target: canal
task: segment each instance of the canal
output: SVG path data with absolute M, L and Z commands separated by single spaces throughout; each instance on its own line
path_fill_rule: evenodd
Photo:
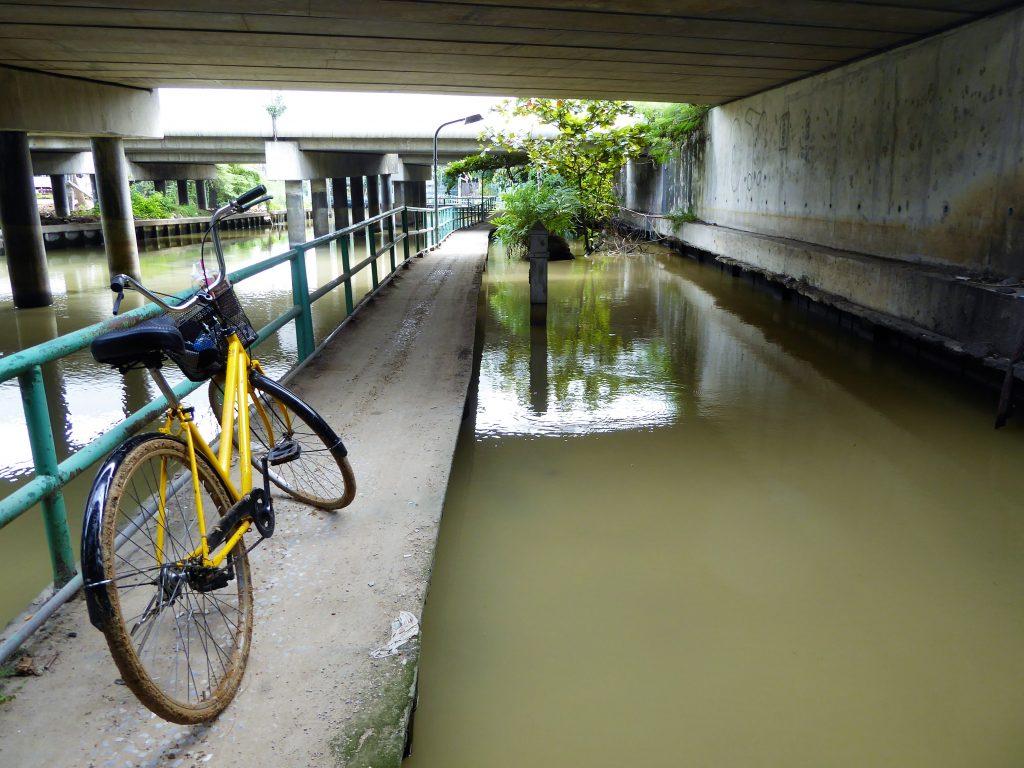
M 615 766 L 1018 766 L 1024 758 L 1024 528 L 1018 471 L 1024 460 L 1024 428 L 992 429 L 995 396 L 868 341 L 745 281 L 654 247 L 649 253 L 552 263 L 547 330 L 531 329 L 525 266 L 492 252 L 481 297 L 482 352 L 476 403 L 463 427 L 448 492 L 426 610 L 411 768 Z
M 0 258 L 0 356 L 110 318 L 113 299 L 104 252 L 102 247 L 53 251 L 47 255 L 54 304 L 49 308 L 14 310 L 5 262 Z M 144 371 L 134 371 L 125 376 L 94 362 L 87 349 L 42 369 L 58 455 L 61 460 L 158 396 L 155 386 Z M 37 509 L 23 515 L 0 532 L 0 621 L 0 628 L 22 611 L 52 579 L 41 517 Z M 151 241 L 140 255 L 143 280 L 149 288 L 173 294 L 189 288 L 200 257 L 200 236 L 180 236 Z M 0 498 L 32 477 L 32 461 L 16 379 L 0 386 Z M 260 327 L 292 305 L 290 268 L 287 262 L 236 285 L 236 292 L 255 327 Z M 262 231 L 224 232 L 226 263 L 232 271 L 288 249 L 286 231 L 269 227 Z M 294 325 L 289 323 L 255 351 L 270 374 L 280 376 L 297 362 Z M 340 251 L 334 243 L 306 253 L 306 267 L 311 291 L 342 273 Z M 318 343 L 346 316 L 343 292 L 336 289 L 313 305 L 314 334 Z M 77 553 L 84 500 L 95 472 L 89 471 L 64 489 L 73 545 Z M 204 386 L 188 398 L 207 434 L 216 429 Z M 369 269 L 357 274 L 353 286 L 356 301 L 370 290 Z M 352 264 L 367 254 L 362 232 L 352 243 Z M 128 292 L 122 306 L 124 310 L 143 304 L 140 295 Z M 164 369 L 173 384 L 184 379 L 174 365 Z M 390 270 L 387 253 L 377 261 L 381 277 Z M 206 264 L 217 265 L 209 243 L 206 249 Z

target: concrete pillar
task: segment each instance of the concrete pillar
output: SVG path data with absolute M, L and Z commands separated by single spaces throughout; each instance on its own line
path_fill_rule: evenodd
M 216 185 L 211 182 L 208 186 L 208 201 L 211 209 L 215 209 L 219 206 L 218 199 L 218 191 Z
M 393 195 L 392 205 L 396 207 L 399 206 L 407 205 L 405 190 L 405 182 L 393 182 Z
M 333 199 L 334 221 L 335 229 L 341 229 L 349 226 L 348 192 L 347 188 L 346 177 L 331 179 L 331 186 Z
M 391 210 L 394 206 L 393 202 L 394 198 L 392 187 L 391 174 L 385 174 L 380 176 L 381 200 L 382 211 Z
M 351 197 L 351 214 L 352 224 L 356 224 L 366 219 L 364 189 L 362 176 L 349 177 L 349 182 Z
M 313 233 L 315 238 L 330 234 L 329 210 L 326 179 L 314 179 L 310 181 L 313 218 Z
M 167 185 L 165 180 L 154 180 L 154 187 L 156 192 L 162 195 L 166 195 L 167 189 Z
M 303 181 L 285 181 L 285 190 L 287 217 L 287 225 L 290 247 L 305 242 L 305 215 L 303 189 Z
M 200 210 L 207 210 L 208 206 L 206 186 L 204 180 L 196 180 L 195 182 L 197 201 L 197 205 Z
M 92 149 L 97 181 L 102 230 L 110 275 L 124 273 L 140 279 L 141 274 L 128 181 L 127 163 L 122 140 L 118 138 L 93 138 Z
M 183 206 L 189 204 L 189 198 L 188 181 L 184 179 L 180 179 L 176 181 L 177 187 L 178 204 Z
M 0 136 L 0 227 L 3 231 L 5 252 L 12 289 L 14 305 L 19 308 L 48 306 L 52 303 L 43 238 L 36 200 L 28 138 L 26 133 L 1 131 Z
M 66 177 L 62 174 L 50 175 L 51 186 L 54 206 L 56 216 L 62 218 L 66 218 L 69 214 L 68 194 L 67 190 Z

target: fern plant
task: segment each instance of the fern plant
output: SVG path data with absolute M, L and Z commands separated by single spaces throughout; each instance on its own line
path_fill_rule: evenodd
M 502 206 L 493 220 L 496 227 L 496 236 L 502 241 L 509 256 L 525 256 L 529 245 L 528 234 L 538 221 L 550 232 L 567 237 L 571 234 L 574 220 L 580 209 L 580 203 L 575 191 L 556 183 L 549 178 L 538 185 L 531 183 L 523 184 L 502 195 Z

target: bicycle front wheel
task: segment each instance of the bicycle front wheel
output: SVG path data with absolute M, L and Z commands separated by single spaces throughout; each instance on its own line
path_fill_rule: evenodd
M 250 376 L 251 405 L 249 411 L 252 463 L 257 470 L 262 471 L 262 460 L 272 449 L 290 446 L 294 448 L 282 463 L 268 465 L 268 475 L 271 482 L 296 499 L 325 510 L 337 510 L 350 504 L 356 493 L 356 481 L 341 440 L 327 422 L 308 404 L 284 386 L 254 371 Z M 209 393 L 210 403 L 216 415 L 221 415 L 224 400 L 223 379 L 215 378 L 210 381 Z M 237 446 L 237 433 L 234 437 Z
M 231 701 L 240 684 L 250 647 L 253 617 L 252 585 L 245 543 L 239 541 L 218 570 L 202 566 L 195 554 L 201 546 L 195 484 L 208 529 L 232 504 L 232 498 L 222 479 L 202 455 L 196 455 L 196 478 L 191 470 L 187 446 L 180 440 L 162 435 L 145 435 L 132 439 L 113 456 L 97 477 L 89 505 L 99 494 L 103 511 L 98 533 L 103 579 L 101 586 L 107 616 L 100 626 L 123 680 L 144 705 L 163 718 L 183 725 L 204 722 L 216 717 Z

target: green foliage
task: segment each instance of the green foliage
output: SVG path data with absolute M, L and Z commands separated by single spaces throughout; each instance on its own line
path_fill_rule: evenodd
M 523 182 L 525 174 L 524 168 L 528 162 L 526 156 L 519 154 L 496 153 L 485 150 L 482 154 L 470 156 L 448 164 L 443 170 L 442 179 L 444 189 L 450 191 L 456 183 L 461 174 L 483 174 L 485 179 L 493 178 L 497 172 L 502 172 L 509 183 Z
M 668 221 L 672 223 L 674 227 L 679 227 L 687 223 L 694 223 L 699 221 L 699 219 L 692 209 L 683 210 L 681 209 L 675 209 L 664 216 Z
M 509 255 L 524 255 L 528 247 L 528 232 L 539 221 L 550 231 L 565 236 L 569 234 L 580 211 L 580 201 L 575 191 L 559 183 L 555 179 L 547 178 L 539 185 L 531 183 L 522 184 L 502 196 L 502 206 L 492 221 L 496 226 L 496 235 L 505 246 Z
M 534 117 L 541 125 L 554 129 L 554 136 L 546 136 L 529 130 L 491 129 L 485 133 L 485 139 L 510 152 L 525 153 L 533 167 L 543 173 L 557 175 L 575 190 L 580 206 L 576 224 L 582 227 L 609 219 L 616 203 L 614 188 L 617 173 L 629 158 L 639 155 L 644 148 L 644 133 L 640 125 L 625 120 L 635 114 L 635 107 L 625 102 L 590 100 L 534 99 L 506 101 L 497 111 L 509 117 Z
M 213 183 L 218 195 L 221 204 L 236 197 L 262 183 L 262 178 L 259 172 L 251 167 L 235 163 L 217 165 L 217 178 Z
M 134 219 L 159 219 L 172 218 L 172 209 L 170 201 L 162 194 L 156 192 L 149 196 L 145 196 L 137 190 L 133 189 L 130 194 Z
M 709 105 L 699 105 L 680 103 L 659 104 L 645 103 L 638 106 L 638 110 L 645 120 L 642 127 L 651 157 L 661 163 L 665 163 L 678 154 L 690 138 L 703 136 L 707 115 L 711 108 Z

